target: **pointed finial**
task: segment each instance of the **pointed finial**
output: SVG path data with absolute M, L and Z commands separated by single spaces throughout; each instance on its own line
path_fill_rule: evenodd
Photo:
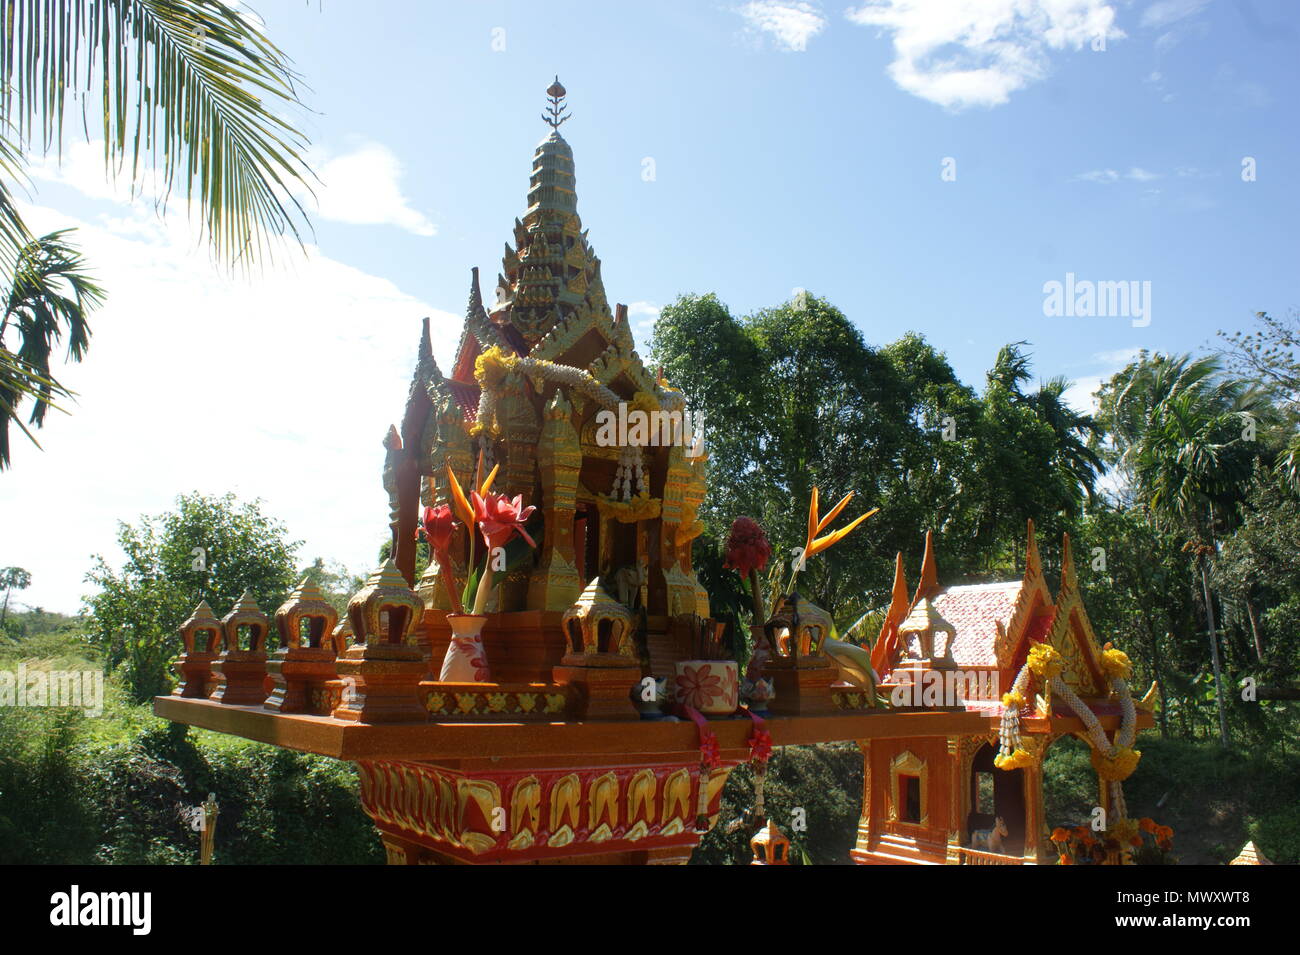
M 921 578 L 913 599 L 914 603 L 924 597 L 932 596 L 938 589 L 934 535 L 932 530 L 926 530 L 925 547 L 921 571 Z
M 558 130 L 558 126 L 568 119 L 569 115 L 565 112 L 568 108 L 562 102 L 567 92 L 556 74 L 555 81 L 546 90 L 549 101 L 548 111 L 542 114 L 543 121 L 550 125 L 554 130 Z
M 424 317 L 422 321 L 422 328 L 418 351 L 417 362 L 433 361 L 433 356 L 431 344 L 430 321 L 429 317 Z
M 236 611 L 253 611 L 255 612 L 260 610 L 251 591 L 251 588 L 246 588 L 233 609 Z

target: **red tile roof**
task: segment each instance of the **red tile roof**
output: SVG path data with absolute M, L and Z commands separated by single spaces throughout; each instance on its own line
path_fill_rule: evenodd
M 931 598 L 934 608 L 956 629 L 951 655 L 958 667 L 997 666 L 995 643 L 997 634 L 996 623 L 1001 622 L 1004 626 L 1009 622 L 1022 586 L 1022 581 L 1000 583 L 946 587 Z

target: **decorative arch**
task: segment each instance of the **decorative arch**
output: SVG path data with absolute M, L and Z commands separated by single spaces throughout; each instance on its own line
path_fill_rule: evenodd
M 897 823 L 925 826 L 929 826 L 929 793 L 928 766 L 926 762 L 908 749 L 893 758 L 890 764 L 890 788 L 891 798 L 889 810 L 890 821 Z M 904 820 L 900 810 L 902 793 L 901 780 L 905 776 L 919 778 L 919 800 L 920 806 L 919 821 Z

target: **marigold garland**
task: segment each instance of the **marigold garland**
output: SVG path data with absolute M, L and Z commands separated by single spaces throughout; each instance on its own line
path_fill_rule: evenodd
M 1106 676 L 1111 680 L 1121 679 L 1127 680 L 1131 677 L 1132 666 L 1130 659 L 1124 652 L 1114 648 L 1110 642 L 1106 643 L 1101 656 L 1101 666 Z
M 1128 747 L 1115 747 L 1114 755 L 1105 753 L 1094 747 L 1091 752 L 1091 762 L 1099 777 L 1109 782 L 1119 782 L 1129 777 L 1135 770 L 1141 757 L 1141 752 Z
M 995 755 L 994 763 L 996 768 L 1008 771 L 1018 769 L 1027 768 L 1035 764 L 1034 756 L 1022 748 L 1018 747 L 1008 755 Z
M 1026 662 L 1032 673 L 1042 681 L 1047 683 L 1060 674 L 1064 668 L 1064 661 L 1054 647 L 1046 643 L 1038 643 L 1031 648 Z
M 499 346 L 494 345 L 480 354 L 475 361 L 475 378 L 481 387 L 487 389 L 498 389 L 512 368 L 516 360 L 514 356 L 510 356 Z
M 644 491 L 625 501 L 620 501 L 600 494 L 598 506 L 603 511 L 607 511 L 617 520 L 622 523 L 632 523 L 642 520 L 652 520 L 660 515 L 662 504 L 660 499 L 652 497 Z

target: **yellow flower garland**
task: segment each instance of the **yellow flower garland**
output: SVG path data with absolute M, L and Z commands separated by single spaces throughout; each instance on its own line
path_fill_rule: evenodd
M 1114 756 L 1110 756 L 1095 748 L 1091 752 L 1091 760 L 1093 768 L 1101 779 L 1110 782 L 1119 782 L 1129 777 L 1135 770 L 1141 757 L 1141 752 L 1129 747 L 1116 747 Z
M 1108 641 L 1101 655 L 1101 666 L 1108 679 L 1113 680 L 1120 679 L 1127 680 L 1131 677 L 1132 665 L 1130 659 L 1124 652 L 1115 648 Z
M 1064 670 L 1064 661 L 1058 652 L 1050 644 L 1040 643 L 1034 645 L 1028 653 L 1027 664 L 1033 674 L 1045 683 L 1049 682 Z
M 646 491 L 641 493 L 626 501 L 619 501 L 603 495 L 599 497 L 598 505 L 601 511 L 607 511 L 617 520 L 622 523 L 632 523 L 642 520 L 650 520 L 660 516 L 662 504 L 660 499 L 650 497 Z
M 994 762 L 996 768 L 1004 770 L 1011 770 L 1031 767 L 1034 763 L 1034 757 L 1027 751 L 1018 747 L 1010 755 L 999 755 L 995 757 Z
M 499 346 L 494 345 L 480 354 L 475 361 L 475 379 L 482 388 L 495 390 L 499 388 L 517 360 L 516 356 L 510 356 Z

